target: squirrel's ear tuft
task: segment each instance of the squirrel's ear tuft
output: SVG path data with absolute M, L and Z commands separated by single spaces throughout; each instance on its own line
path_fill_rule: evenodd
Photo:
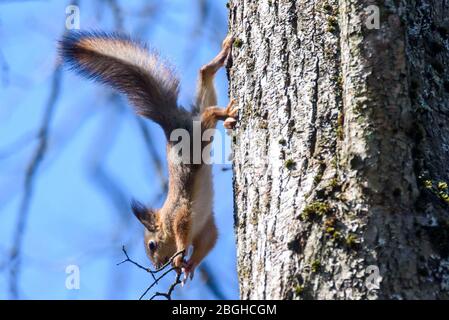
M 131 208 L 135 216 L 140 220 L 145 216 L 147 212 L 147 208 L 140 202 L 134 199 L 131 202 Z
M 140 202 L 136 200 L 133 199 L 131 202 L 131 208 L 134 214 L 141 223 L 150 231 L 154 231 L 155 227 L 155 212 L 152 210 L 148 208 Z

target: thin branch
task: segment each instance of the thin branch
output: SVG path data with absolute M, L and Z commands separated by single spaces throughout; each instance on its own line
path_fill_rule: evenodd
M 116 265 L 120 265 L 124 263 L 125 262 L 130 262 L 138 266 L 142 269 L 149 273 L 156 274 L 160 272 L 170 265 L 176 257 L 182 254 L 183 255 L 185 251 L 183 250 L 177 252 L 163 265 L 159 268 L 155 270 L 151 270 L 150 268 L 146 268 L 140 265 L 134 261 L 130 259 L 125 248 L 123 245 L 122 250 L 124 252 L 127 259 L 126 259 Z
M 19 295 L 18 288 L 18 280 L 21 269 L 21 252 L 28 219 L 35 180 L 38 170 L 43 160 L 48 147 L 49 131 L 50 125 L 61 90 L 62 66 L 61 61 L 57 59 L 55 68 L 53 73 L 50 94 L 45 107 L 43 119 L 38 134 L 38 144 L 26 170 L 24 185 L 24 191 L 22 200 L 20 206 L 17 223 L 13 235 L 13 246 L 11 249 L 9 260 L 9 290 L 11 298 L 17 299 Z M 75 0 L 73 4 L 79 3 Z
M 182 255 L 183 260 L 184 258 L 185 250 L 178 251 L 162 266 L 156 270 L 152 270 L 141 265 L 130 258 L 126 250 L 125 245 L 121 248 L 127 258 L 116 265 L 120 265 L 126 262 L 129 262 L 141 269 L 152 275 L 154 281 L 150 285 L 144 292 L 140 297 L 139 300 L 143 299 L 144 296 L 163 278 L 172 271 L 179 269 L 176 267 L 171 267 L 160 276 L 157 278 L 153 275 L 161 272 L 171 265 L 177 256 Z M 171 295 L 175 287 L 182 282 L 180 279 L 182 273 L 178 272 L 175 280 L 170 287 L 167 293 L 161 293 L 157 292 L 156 294 L 152 296 L 150 300 L 151 300 L 157 296 L 163 296 L 170 300 L 171 300 Z
M 163 190 L 162 192 L 165 193 L 168 188 L 168 181 L 164 172 L 162 162 L 154 145 L 153 140 L 151 137 L 151 134 L 145 122 L 146 121 L 137 115 L 137 120 L 141 133 L 143 137 L 149 153 L 151 159 L 155 166 L 156 171 Z
M 142 300 L 143 298 L 153 286 L 155 286 L 158 282 L 160 280 L 172 271 L 177 270 L 177 268 L 176 267 L 172 267 L 166 271 L 150 285 L 139 298 L 139 300 Z
M 130 262 L 139 268 L 151 274 L 154 280 L 156 281 L 156 279 L 152 270 L 149 268 L 143 266 L 131 259 L 130 258 L 126 250 L 124 244 L 122 247 L 122 251 L 123 251 L 126 257 L 126 259 L 121 262 L 117 264 L 117 266 L 122 264 L 126 262 Z
M 21 266 L 20 252 L 21 250 L 29 213 L 29 209 L 33 192 L 34 182 L 35 177 L 47 149 L 50 124 L 60 92 L 61 73 L 61 65 L 58 61 L 53 74 L 52 83 L 50 96 L 45 107 L 44 116 L 41 127 L 38 134 L 39 143 L 31 159 L 26 171 L 24 186 L 24 192 L 20 208 L 18 221 L 15 228 L 13 239 L 13 246 L 10 255 L 10 270 L 9 289 L 12 299 L 18 299 L 18 286 L 17 284 Z
M 159 296 L 165 297 L 167 300 L 171 300 L 171 296 L 176 286 L 182 283 L 181 278 L 182 274 L 180 273 L 178 273 L 174 281 L 169 288 L 169 290 L 165 293 L 156 292 L 150 299 L 151 300 L 155 300 L 153 299 Z

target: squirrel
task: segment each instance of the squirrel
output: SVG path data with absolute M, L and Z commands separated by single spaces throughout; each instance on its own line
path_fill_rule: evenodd
M 182 128 L 192 134 L 194 119 L 200 122 L 202 132 L 208 129 L 214 129 L 219 120 L 224 121 L 224 128 L 233 129 L 236 123 L 237 109 L 232 98 L 226 108 L 218 108 L 214 80 L 216 72 L 230 61 L 233 38 L 230 34 L 223 41 L 221 50 L 218 55 L 200 69 L 195 104 L 190 112 L 178 105 L 179 80 L 171 69 L 155 52 L 149 51 L 145 45 L 126 36 L 115 33 L 72 31 L 63 36 L 59 43 L 59 53 L 63 63 L 77 73 L 111 87 L 127 96 L 136 113 L 157 123 L 163 130 L 167 139 L 166 150 L 169 176 L 168 193 L 162 208 L 158 209 L 149 208 L 134 199 L 131 204 L 132 211 L 144 227 L 144 242 L 147 255 L 157 269 L 165 264 L 178 252 L 183 251 L 182 255 L 175 256 L 172 262 L 178 273 L 184 272 L 184 281 L 189 276 L 193 278 L 195 269 L 215 245 L 217 238 L 217 231 L 212 210 L 213 191 L 211 165 L 202 161 L 198 164 L 186 163 L 175 150 L 173 141 L 170 141 L 170 134 L 176 129 Z M 191 245 L 194 250 L 187 262 L 184 257 Z M 207 143 L 201 142 L 201 154 Z

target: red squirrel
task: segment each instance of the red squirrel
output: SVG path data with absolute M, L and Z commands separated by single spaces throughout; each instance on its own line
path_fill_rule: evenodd
M 237 110 L 232 99 L 226 108 L 216 107 L 217 99 L 214 84 L 214 76 L 221 67 L 225 66 L 230 58 L 233 39 L 229 34 L 222 43 L 222 49 L 214 59 L 200 69 L 195 104 L 190 112 L 178 106 L 179 80 L 170 69 L 155 53 L 148 51 L 144 45 L 125 36 L 100 32 L 70 32 L 60 42 L 60 53 L 63 63 L 79 74 L 107 85 L 126 95 L 138 114 L 155 122 L 162 127 L 167 139 L 166 148 L 169 178 L 168 195 L 161 209 L 148 208 L 135 200 L 131 205 L 134 214 L 144 227 L 144 242 L 147 255 L 156 267 L 163 266 L 177 251 L 187 251 L 193 245 L 193 251 L 187 262 L 181 254 L 174 258 L 173 264 L 179 272 L 184 271 L 184 276 L 193 278 L 194 270 L 214 246 L 217 238 L 217 231 L 212 210 L 213 188 L 211 166 L 202 160 L 199 164 L 186 163 L 180 159 L 179 153 L 174 150 L 175 143 L 170 140 L 170 134 L 176 129 L 182 128 L 192 133 L 194 120 L 199 121 L 202 131 L 215 128 L 218 121 L 223 120 L 225 128 L 232 129 L 236 123 Z M 202 141 L 201 150 L 207 145 Z

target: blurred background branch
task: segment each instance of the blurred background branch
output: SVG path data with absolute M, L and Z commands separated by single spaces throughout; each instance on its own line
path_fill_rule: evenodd
M 18 285 L 21 269 L 21 255 L 22 245 L 27 225 L 33 193 L 34 181 L 37 176 L 38 170 L 45 156 L 48 146 L 50 127 L 61 92 L 62 70 L 61 60 L 57 59 L 55 65 L 51 82 L 50 93 L 44 108 L 44 112 L 41 125 L 37 136 L 38 140 L 38 144 L 26 169 L 22 199 L 18 213 L 18 218 L 13 236 L 12 246 L 10 254 L 9 271 L 9 291 L 11 299 L 17 299 L 19 296 L 19 289 Z M 78 5 L 78 1 L 74 1 L 69 4 Z
M 0 60 L 1 78 L 1 82 L 3 87 L 5 87 L 8 85 L 9 81 L 9 65 L 0 47 Z
M 18 215 L 18 221 L 15 228 L 10 256 L 10 260 L 9 273 L 10 273 L 9 288 L 11 298 L 17 299 L 19 294 L 18 283 L 18 279 L 20 275 L 21 267 L 21 252 L 24 235 L 26 230 L 30 206 L 33 194 L 34 180 L 37 176 L 37 172 L 47 150 L 49 135 L 49 128 L 56 104 L 60 94 L 60 84 L 62 71 L 59 61 L 55 68 L 49 98 L 45 108 L 42 124 L 38 134 L 38 145 L 34 153 L 26 170 L 23 195 Z

